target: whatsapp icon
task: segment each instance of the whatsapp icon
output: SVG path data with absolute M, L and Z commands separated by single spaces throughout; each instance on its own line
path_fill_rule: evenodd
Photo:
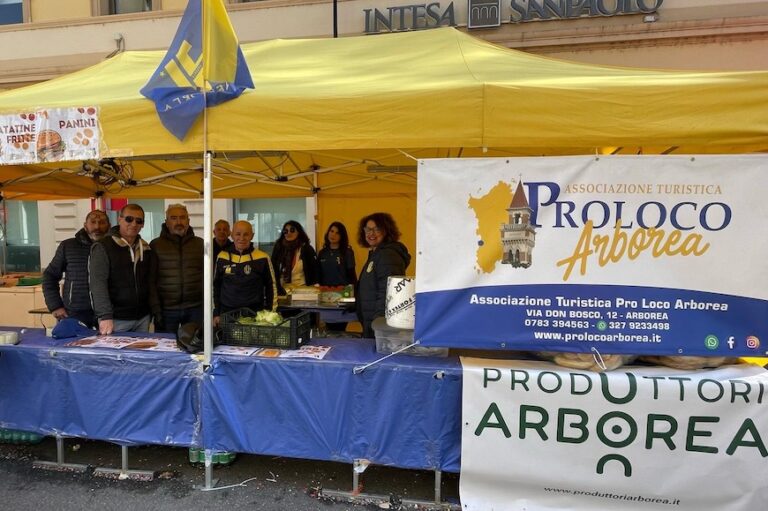
M 718 348 L 719 344 L 719 339 L 714 335 L 710 334 L 705 337 L 704 343 L 706 348 L 710 350 L 714 350 Z

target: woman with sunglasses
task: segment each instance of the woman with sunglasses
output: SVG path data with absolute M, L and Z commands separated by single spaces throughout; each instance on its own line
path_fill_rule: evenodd
M 374 213 L 361 219 L 358 231 L 358 241 L 360 245 L 369 249 L 368 258 L 360 273 L 356 295 L 357 314 L 363 326 L 363 337 L 374 338 L 372 323 L 375 318 L 385 316 L 387 277 L 404 275 L 411 259 L 406 246 L 398 241 L 401 234 L 392 216 L 387 213 Z
M 355 285 L 357 281 L 355 266 L 355 259 L 354 252 L 350 246 L 346 227 L 341 222 L 335 221 L 330 224 L 324 236 L 324 244 L 318 255 L 319 285 L 333 287 L 339 286 Z M 329 330 L 338 332 L 346 330 L 347 322 L 327 323 L 325 327 Z
M 309 239 L 302 226 L 292 219 L 284 224 L 281 235 L 275 242 L 271 258 L 278 284 L 278 291 L 280 295 L 286 295 L 286 289 L 291 289 L 300 286 L 310 286 L 317 283 L 317 254 L 310 244 Z

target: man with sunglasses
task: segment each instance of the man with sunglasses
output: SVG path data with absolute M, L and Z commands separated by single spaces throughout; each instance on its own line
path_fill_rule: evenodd
M 153 254 L 148 243 L 142 239 L 139 234 L 144 225 L 145 215 L 143 209 L 137 204 L 128 204 L 121 209 L 118 219 L 118 224 L 101 240 L 92 246 L 89 263 L 89 280 L 93 306 L 98 322 L 99 333 L 105 335 L 117 332 L 133 331 L 148 332 L 150 319 L 149 292 L 149 276 L 152 263 Z

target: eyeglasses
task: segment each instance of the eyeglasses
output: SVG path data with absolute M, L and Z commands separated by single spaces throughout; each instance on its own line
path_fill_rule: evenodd
M 124 216 L 123 218 L 125 222 L 130 224 L 135 222 L 138 225 L 143 225 L 144 223 L 144 218 L 140 217 L 128 216 Z
M 365 234 L 371 234 L 375 233 L 376 234 L 380 234 L 382 231 L 382 229 L 378 227 L 368 228 L 370 227 L 364 227 L 363 231 L 364 229 Z
M 296 228 L 291 226 L 292 227 L 288 227 L 284 228 L 282 232 L 284 235 L 290 233 L 296 233 L 297 231 L 297 229 Z

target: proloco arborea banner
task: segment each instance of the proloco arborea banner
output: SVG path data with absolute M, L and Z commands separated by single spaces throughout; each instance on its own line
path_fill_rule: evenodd
M 426 345 L 561 351 L 679 355 L 760 356 L 768 353 L 768 265 L 764 264 L 768 241 L 755 230 L 768 220 L 768 205 L 763 191 L 768 183 L 768 156 L 643 156 L 454 159 L 421 160 L 419 164 L 416 338 Z

